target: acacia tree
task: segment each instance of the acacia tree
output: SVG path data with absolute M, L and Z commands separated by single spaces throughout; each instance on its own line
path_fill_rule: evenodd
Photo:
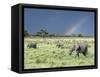
M 44 38 L 48 36 L 49 33 L 48 33 L 46 29 L 41 29 L 40 31 L 36 33 L 36 36 L 39 36 Z
M 46 29 L 42 29 L 40 30 L 41 34 L 41 37 L 45 38 L 46 37 L 47 37 L 49 33 L 48 33 Z
M 36 32 L 36 36 L 42 37 L 42 39 L 40 40 L 45 41 L 46 39 L 46 38 L 48 35 L 49 34 L 46 29 L 40 29 L 40 31 L 38 32 Z
M 78 37 L 82 37 L 84 36 L 80 33 L 79 35 L 78 33 Z

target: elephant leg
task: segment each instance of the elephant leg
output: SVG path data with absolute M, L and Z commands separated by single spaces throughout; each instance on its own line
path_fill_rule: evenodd
M 79 51 L 76 52 L 76 57 L 79 57 Z
M 74 49 L 70 50 L 69 55 L 72 55 L 73 50 Z
M 85 56 L 86 56 L 86 53 L 83 52 L 82 54 Z

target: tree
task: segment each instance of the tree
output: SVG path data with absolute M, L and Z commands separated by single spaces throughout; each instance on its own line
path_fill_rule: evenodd
M 46 29 L 42 29 L 38 32 L 36 32 L 36 36 L 39 36 L 44 38 L 48 36 L 49 34 Z
M 49 33 L 48 33 L 46 29 L 41 29 L 41 31 L 40 29 L 41 35 L 44 39 L 44 37 L 48 36 Z
M 79 35 L 78 33 L 78 37 L 82 37 L 84 36 L 80 33 Z
M 29 36 L 29 34 L 27 30 L 24 30 L 24 36 Z

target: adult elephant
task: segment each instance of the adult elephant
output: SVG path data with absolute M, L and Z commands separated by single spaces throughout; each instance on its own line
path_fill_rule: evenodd
M 70 50 L 69 55 L 73 55 L 72 54 L 74 50 L 76 52 L 76 56 L 78 56 L 78 58 L 80 53 L 82 53 L 85 57 L 87 54 L 88 50 L 88 46 L 86 44 L 82 43 L 78 44 L 74 44 Z

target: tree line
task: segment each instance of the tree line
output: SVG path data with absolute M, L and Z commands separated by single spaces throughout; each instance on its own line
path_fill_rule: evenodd
M 39 31 L 33 34 L 31 34 L 26 30 L 24 30 L 24 36 L 26 37 L 33 36 L 44 37 L 42 38 L 49 37 L 84 37 L 81 33 L 77 34 L 67 35 L 62 35 L 56 34 L 52 33 L 54 34 L 49 33 L 46 29 L 40 29 Z

